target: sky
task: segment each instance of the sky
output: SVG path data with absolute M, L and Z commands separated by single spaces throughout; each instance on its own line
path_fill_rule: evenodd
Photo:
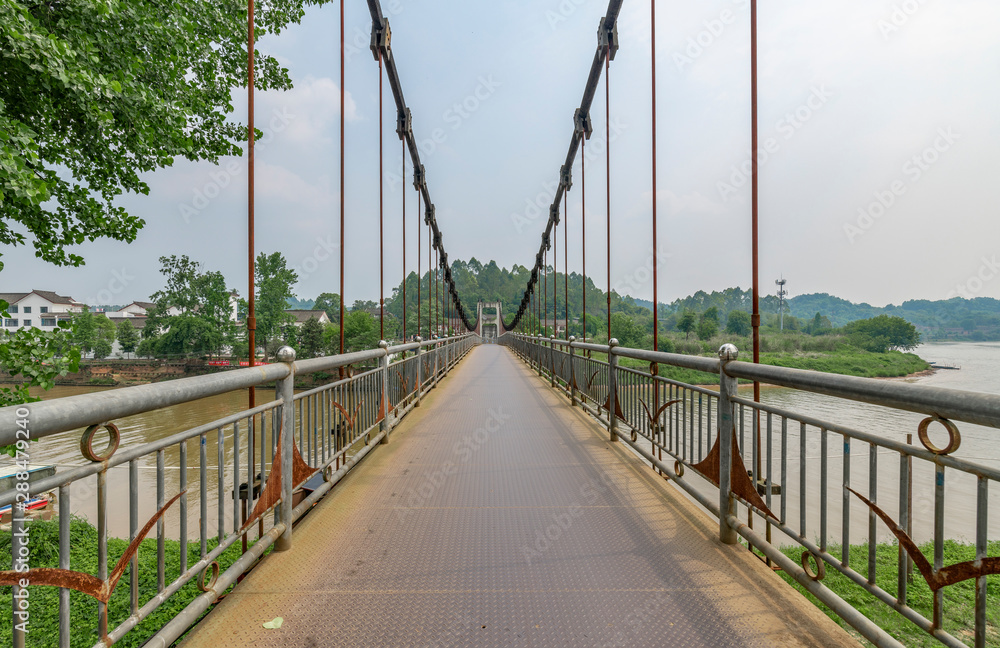
M 1000 298 L 1000 223 L 995 188 L 1000 172 L 999 3 L 989 0 L 844 0 L 834 3 L 759 0 L 760 280 L 763 292 L 775 292 L 774 280 L 785 277 L 790 295 L 823 292 L 875 305 L 959 296 Z M 603 0 L 382 0 L 393 31 L 391 44 L 449 258 L 532 266 L 596 46 L 597 27 L 608 6 Z M 657 156 L 659 301 L 751 283 L 750 100 L 750 1 L 661 2 L 657 3 Z M 300 275 L 295 294 L 304 300 L 339 289 L 339 82 L 338 6 L 310 8 L 301 24 L 258 44 L 290 70 L 295 89 L 257 94 L 256 120 L 266 135 L 257 148 L 256 191 L 257 252 L 281 252 Z M 84 268 L 57 268 L 36 259 L 30 246 L 4 249 L 3 291 L 52 290 L 92 304 L 144 300 L 164 285 L 157 257 L 182 253 L 225 275 L 231 287 L 246 295 L 246 158 L 227 158 L 218 165 L 182 162 L 145 176 L 151 193 L 119 201 L 148 223 L 132 245 L 103 240 L 74 248 L 87 259 Z M 619 20 L 620 50 L 611 65 L 609 123 L 603 78 L 592 109 L 594 133 L 586 148 L 587 275 L 606 287 L 606 131 L 611 130 L 611 287 L 639 298 L 652 299 L 651 33 L 649 1 L 626 0 Z M 416 269 L 418 215 L 411 168 L 404 168 L 389 85 L 384 88 L 384 169 L 379 170 L 378 67 L 367 46 L 372 22 L 365 2 L 347 1 L 346 120 L 347 300 L 379 298 L 379 177 L 384 181 L 386 291 L 400 282 L 404 189 L 408 270 Z M 570 270 L 581 270 L 582 181 L 579 155 L 568 197 Z M 234 120 L 246 120 L 245 90 L 234 90 Z M 427 268 L 425 228 L 421 267 Z

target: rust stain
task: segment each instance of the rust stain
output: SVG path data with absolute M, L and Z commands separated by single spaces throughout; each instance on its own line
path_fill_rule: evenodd
M 240 528 L 241 533 L 263 516 L 266 512 L 275 506 L 281 498 L 282 466 L 281 456 L 282 450 L 281 437 L 284 432 L 283 424 L 277 439 L 277 450 L 272 463 L 272 469 L 266 481 L 265 486 L 249 517 Z M 318 471 L 306 463 L 302 457 L 293 437 L 292 480 L 293 490 L 313 476 Z
M 645 402 L 641 400 L 639 401 L 645 411 L 649 423 L 652 430 L 658 433 L 661 427 L 660 421 L 660 417 L 667 408 L 673 405 L 681 402 L 681 399 L 674 399 L 665 403 L 656 411 L 655 415 L 651 413 L 649 408 Z
M 936 571 L 911 538 L 896 523 L 885 511 L 853 489 L 847 489 L 867 505 L 886 525 L 896 537 L 925 579 L 932 591 L 937 591 L 945 587 L 970 579 L 990 575 L 1000 574 L 1000 557 L 986 557 L 979 561 L 969 561 L 945 567 Z
M 730 479 L 732 491 L 754 507 L 775 519 L 779 519 L 770 510 L 759 495 L 748 474 L 739 447 L 735 430 L 732 433 L 732 460 Z M 690 466 L 718 487 L 720 483 L 720 438 L 717 438 L 710 452 L 702 462 Z
M 14 586 L 22 579 L 28 579 L 32 586 L 38 585 L 59 587 L 81 592 L 106 604 L 132 558 L 137 554 L 140 544 L 158 520 L 162 518 L 168 508 L 180 498 L 187 490 L 177 494 L 150 518 L 119 560 L 106 581 L 85 573 L 55 568 L 42 568 L 30 569 L 26 572 L 6 571 L 0 572 L 0 585 Z

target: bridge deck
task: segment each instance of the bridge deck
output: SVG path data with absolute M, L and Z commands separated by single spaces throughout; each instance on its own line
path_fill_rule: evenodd
M 719 544 L 717 526 L 619 444 L 612 446 L 596 423 L 551 390 L 502 346 L 480 346 L 394 431 L 390 445 L 378 448 L 297 526 L 292 551 L 267 557 L 190 635 L 184 646 L 463 646 L 468 645 L 569 646 L 858 646 L 848 635 L 789 588 L 744 549 Z M 280 630 L 264 630 L 262 623 L 280 615 L 285 621 Z

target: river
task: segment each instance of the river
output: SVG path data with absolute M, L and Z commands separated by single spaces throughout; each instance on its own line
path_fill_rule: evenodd
M 915 435 L 922 416 L 863 404 L 846 405 L 842 400 L 779 388 L 762 390 L 765 403 L 903 442 L 908 434 Z M 940 370 L 927 376 L 899 379 L 917 384 L 1000 394 L 1000 342 L 976 343 L 926 344 L 915 351 L 923 358 L 946 365 L 961 366 L 960 370 Z M 123 448 L 157 439 L 218 419 L 245 408 L 248 396 L 244 390 L 118 420 Z M 973 537 L 975 513 L 975 481 L 949 473 L 946 526 L 949 536 L 969 541 Z M 960 424 L 962 444 L 955 456 L 1000 469 L 1000 431 L 969 424 Z M 36 464 L 54 464 L 62 468 L 86 464 L 80 452 L 80 430 L 57 435 L 31 445 L 31 461 Z M 921 486 L 926 482 L 932 485 L 933 473 L 924 462 L 917 461 L 914 471 L 914 493 L 915 534 L 921 541 L 930 538 L 934 490 Z M 109 524 L 112 535 L 128 536 L 127 466 L 112 469 L 109 479 L 112 496 L 109 507 Z M 827 444 L 830 452 L 829 538 L 838 539 L 840 526 L 841 437 L 831 434 Z M 891 452 L 879 452 L 879 502 L 894 515 L 898 498 L 898 455 Z M 154 455 L 140 463 L 140 523 L 155 510 L 156 467 Z M 789 518 L 797 528 L 798 425 L 789 425 Z M 96 515 L 92 478 L 76 484 L 71 491 L 73 513 L 94 520 Z M 851 481 L 855 488 L 867 494 L 868 447 L 855 441 L 851 449 Z M 851 542 L 859 542 L 867 537 L 867 510 L 857 501 L 852 506 Z M 166 493 L 176 493 L 180 481 L 176 449 L 166 455 Z M 818 430 L 807 433 L 808 444 L 807 463 L 810 473 L 818 472 L 820 447 Z M 99 387 L 57 387 L 41 395 L 47 399 L 105 391 Z M 188 484 L 198 484 L 197 453 L 192 445 L 189 454 Z M 198 536 L 198 506 L 192 505 L 189 512 L 189 535 Z M 807 501 L 814 504 L 819 498 L 819 482 L 810 475 Z M 217 488 L 213 472 L 209 479 L 209 511 L 212 516 Z M 990 539 L 1000 536 L 1000 514 L 990 520 Z M 809 510 L 808 536 L 817 533 L 818 514 Z M 259 405 L 274 399 L 273 391 L 257 389 Z M 168 517 L 168 535 L 176 535 L 176 511 Z M 226 506 L 227 527 L 231 528 L 231 499 Z M 231 496 L 232 483 L 225 484 L 227 498 Z M 214 448 L 209 464 L 214 471 Z M 883 527 L 878 537 L 888 537 Z

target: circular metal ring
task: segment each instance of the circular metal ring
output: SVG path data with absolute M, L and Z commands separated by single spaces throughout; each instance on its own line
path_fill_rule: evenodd
M 801 559 L 801 564 L 807 576 L 814 581 L 822 581 L 825 577 L 825 563 L 819 557 L 814 557 L 810 551 L 807 550 L 803 552 Z M 817 566 L 818 572 L 813 572 L 810 562 L 810 558 L 814 559 Z
M 961 444 L 961 435 L 959 430 L 953 422 L 947 419 L 934 415 L 925 419 L 919 424 L 918 431 L 919 439 L 926 449 L 935 454 L 940 455 L 948 455 L 956 451 Z M 949 433 L 949 442 L 947 446 L 943 448 L 939 448 L 930 441 L 928 431 L 930 424 L 935 421 L 941 423 Z
M 217 561 L 213 561 L 203 569 L 199 576 L 198 583 L 199 589 L 203 592 L 208 592 L 214 590 L 216 584 L 220 573 L 220 567 Z M 206 576 L 210 569 L 211 571 L 211 579 L 207 584 L 205 581 Z
M 104 462 L 111 458 L 118 448 L 120 443 L 120 432 L 116 425 L 112 423 L 90 425 L 85 431 L 81 439 L 81 451 L 85 458 L 93 462 Z M 109 440 L 103 454 L 98 455 L 94 450 L 93 445 L 94 439 L 98 430 L 103 429 L 108 430 L 109 436 Z
M 658 363 L 654 362 L 651 362 L 649 366 L 649 371 L 652 376 L 658 376 Z
M 635 429 L 632 429 L 630 435 L 632 443 L 637 441 L 637 433 Z
M 331 481 L 334 472 L 333 467 L 328 465 L 323 470 L 323 478 L 325 482 Z
M 346 369 L 346 374 L 348 378 L 353 378 L 355 373 L 354 367 L 352 366 L 347 366 Z
M 674 465 L 674 471 L 678 478 L 684 477 L 685 469 L 684 465 L 682 462 L 675 460 Z

